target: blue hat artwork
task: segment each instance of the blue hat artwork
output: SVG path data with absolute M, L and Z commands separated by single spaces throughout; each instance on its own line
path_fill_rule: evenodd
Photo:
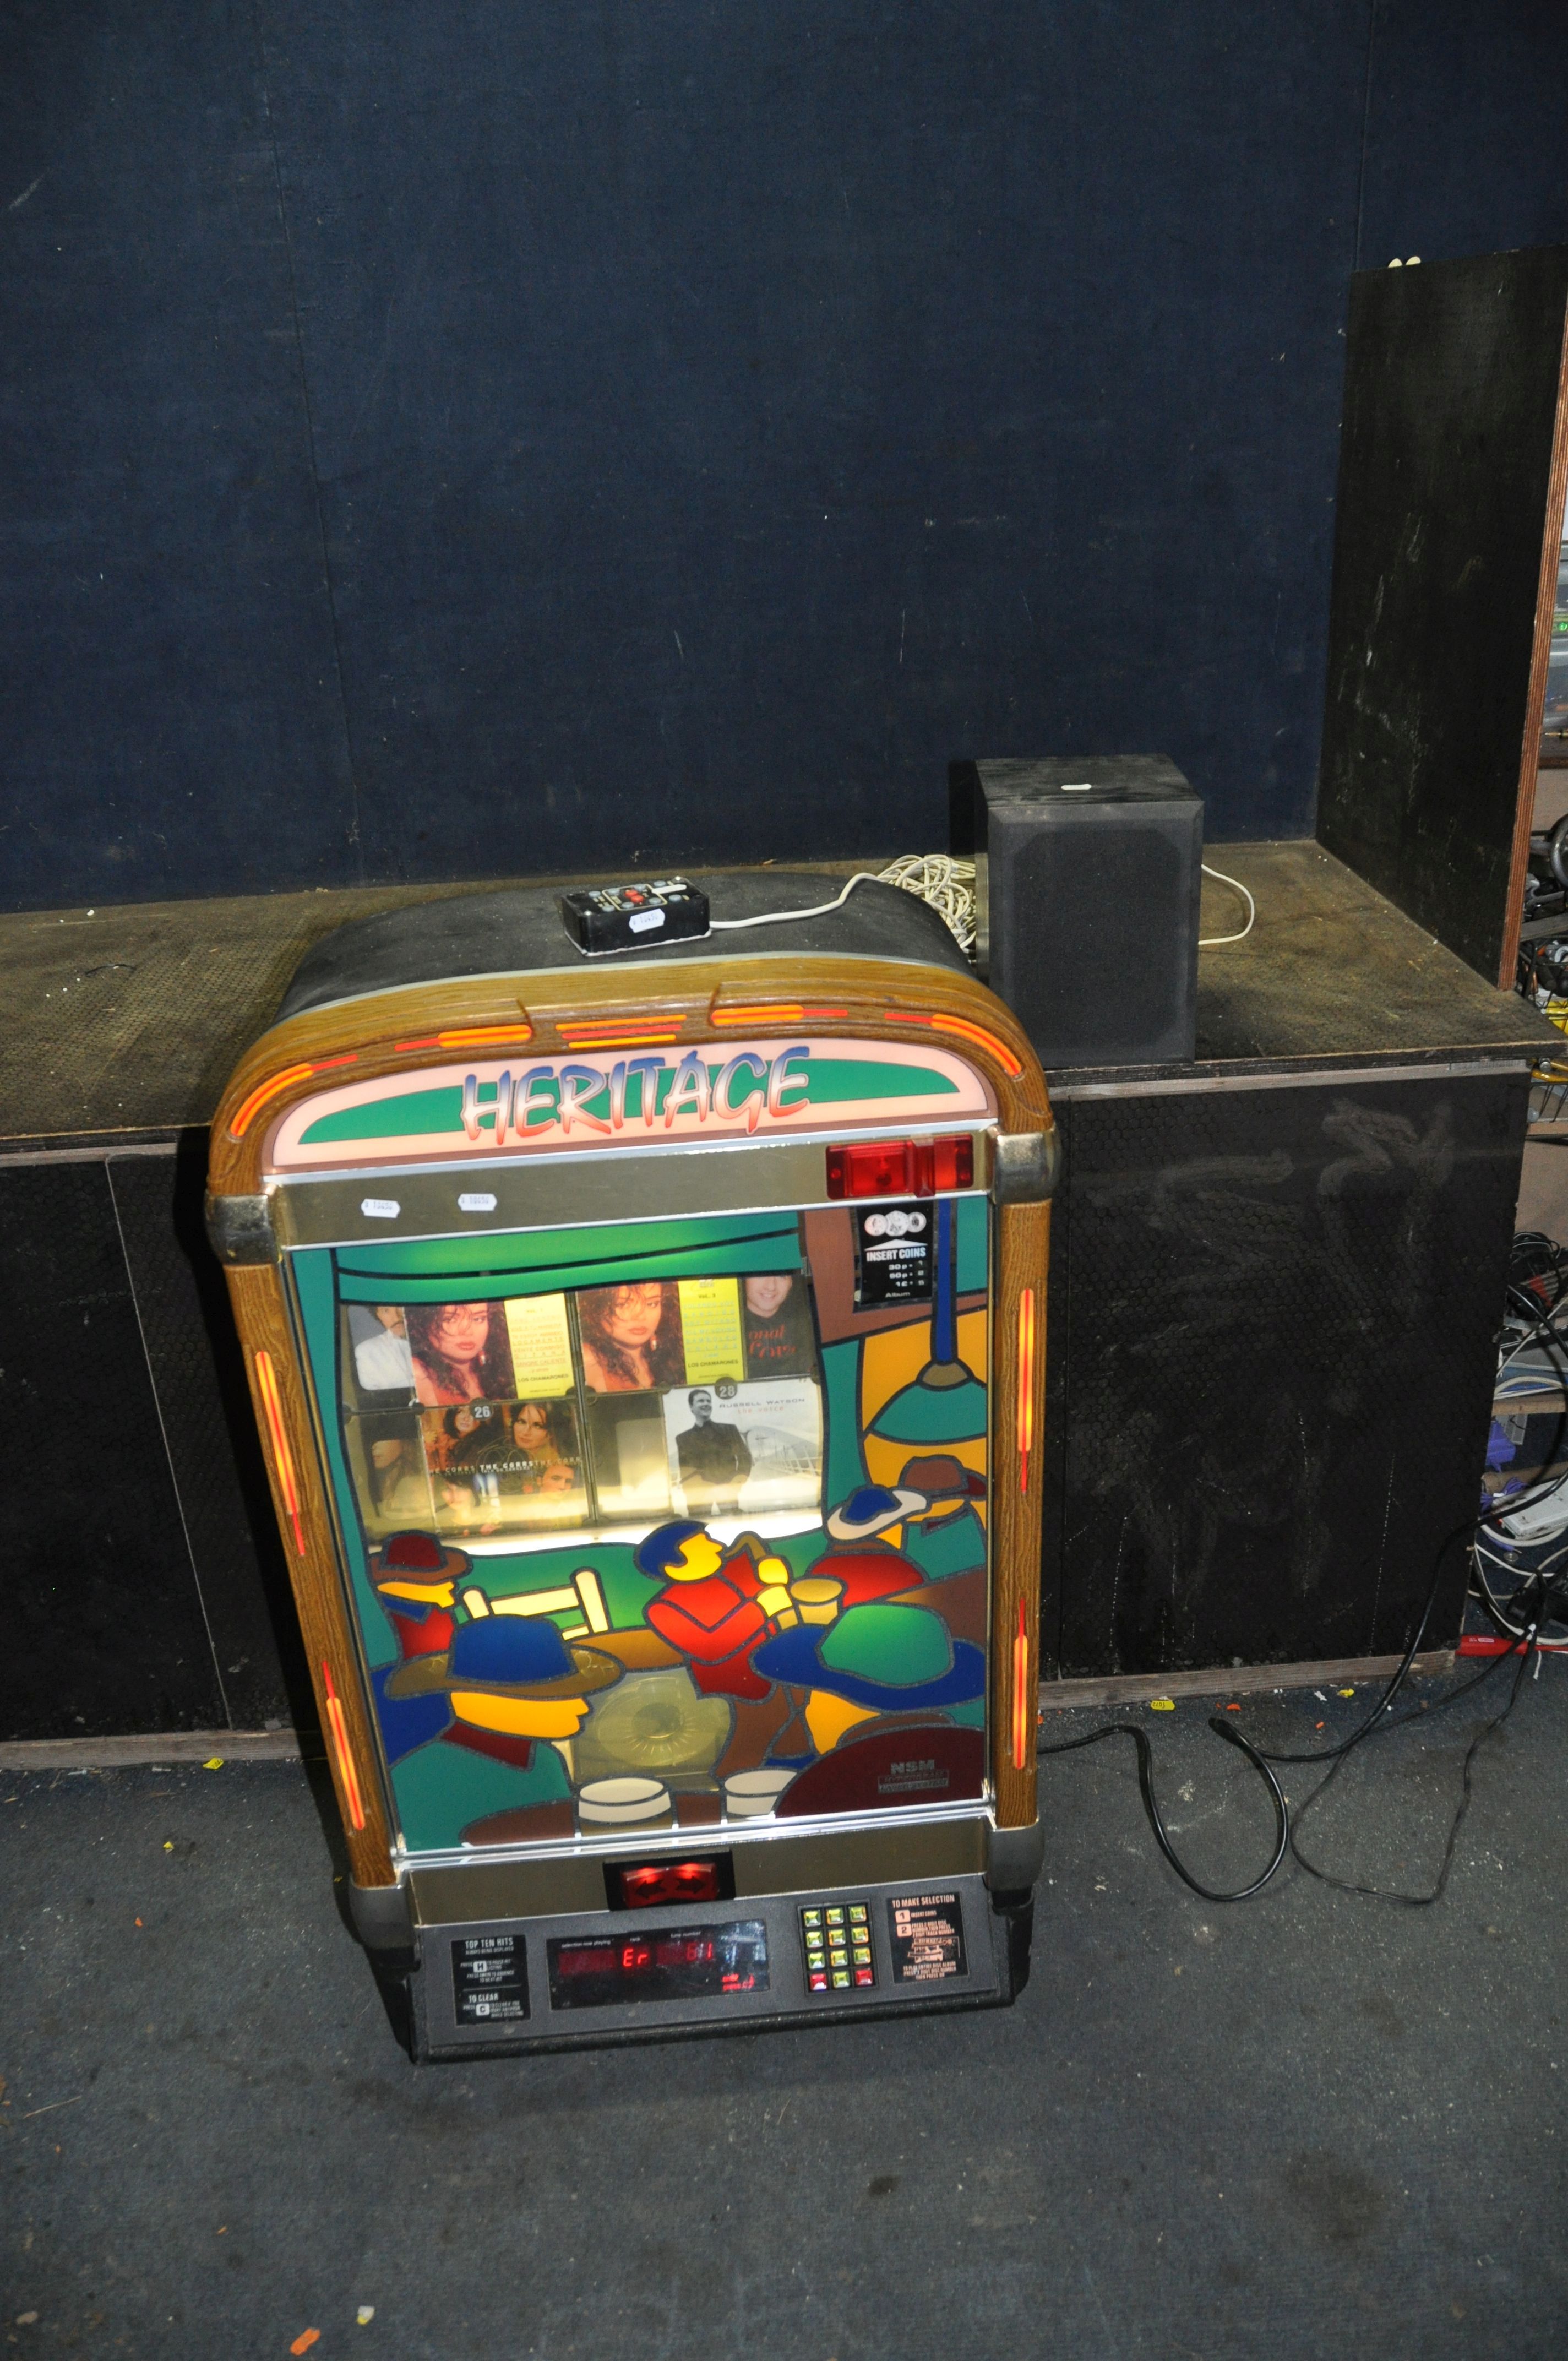
M 868 1484 L 861 1486 L 829 1513 L 825 1528 L 835 1540 L 858 1541 L 870 1538 L 930 1506 L 926 1495 L 916 1489 Z
M 466 1690 L 539 1699 L 579 1697 L 611 1685 L 621 1677 L 623 1667 L 608 1653 L 567 1642 L 548 1616 L 490 1615 L 457 1627 L 447 1651 L 418 1656 L 399 1666 L 386 1682 L 386 1695 L 398 1699 L 437 1691 Z

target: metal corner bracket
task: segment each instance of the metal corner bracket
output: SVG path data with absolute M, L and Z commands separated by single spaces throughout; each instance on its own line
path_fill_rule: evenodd
M 992 1193 L 998 1203 L 1031 1203 L 1047 1201 L 1055 1191 L 1059 1175 L 1061 1157 L 1058 1133 L 1053 1128 L 1044 1132 L 1010 1133 L 999 1132 L 994 1136 Z
M 205 1225 L 209 1241 L 219 1262 L 231 1266 L 273 1264 L 279 1260 L 279 1247 L 270 1219 L 269 1200 L 266 1194 L 214 1196 L 209 1192 L 204 1201 Z
M 378 1951 L 402 1951 L 414 1946 L 415 1937 L 410 1895 L 406 1883 L 365 1887 L 351 1880 L 348 1886 L 349 1908 L 354 1928 L 361 1943 L 368 1949 Z
M 1044 1858 L 1044 1825 L 1037 1820 L 1027 1826 L 988 1830 L 985 1883 L 995 1893 L 1021 1893 L 1033 1887 L 1040 1875 Z

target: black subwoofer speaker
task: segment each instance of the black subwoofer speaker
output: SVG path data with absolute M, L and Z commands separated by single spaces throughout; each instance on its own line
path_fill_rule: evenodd
M 1194 1056 L 1196 968 L 1202 845 L 1202 802 L 1172 762 L 1161 755 L 981 760 L 957 763 L 951 773 L 955 849 L 975 852 L 977 873 L 978 962 L 990 985 L 1017 1014 L 1047 1069 L 1187 1061 Z

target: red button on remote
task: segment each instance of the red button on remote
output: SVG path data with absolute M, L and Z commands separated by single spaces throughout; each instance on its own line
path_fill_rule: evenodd
M 855 1982 L 858 1986 L 868 1986 L 874 1983 L 874 1971 L 867 1968 L 860 1968 L 855 1971 Z
M 812 1973 L 809 1979 L 809 1988 L 813 1991 L 826 1991 L 828 1987 L 827 1973 Z

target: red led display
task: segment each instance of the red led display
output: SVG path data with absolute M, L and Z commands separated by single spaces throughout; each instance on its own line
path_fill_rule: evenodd
M 707 1935 L 670 1933 L 646 1940 L 625 1940 L 612 1944 L 583 1944 L 563 1948 L 557 1971 L 564 1976 L 637 1975 L 674 1967 L 701 1965 L 713 1960 L 714 1946 Z
M 711 1859 L 658 1861 L 632 1866 L 615 1866 L 620 1906 L 628 1909 L 728 1899 L 720 1861 Z
M 972 1136 L 959 1135 L 922 1141 L 866 1142 L 830 1146 L 826 1151 L 828 1197 L 832 1200 L 927 1196 L 973 1186 L 974 1170 Z
M 574 2010 L 664 2001 L 706 1999 L 769 1989 L 766 1928 L 760 1919 L 696 1927 L 651 1928 L 646 1935 L 550 1938 L 546 1945 L 551 2006 L 556 2010 Z

